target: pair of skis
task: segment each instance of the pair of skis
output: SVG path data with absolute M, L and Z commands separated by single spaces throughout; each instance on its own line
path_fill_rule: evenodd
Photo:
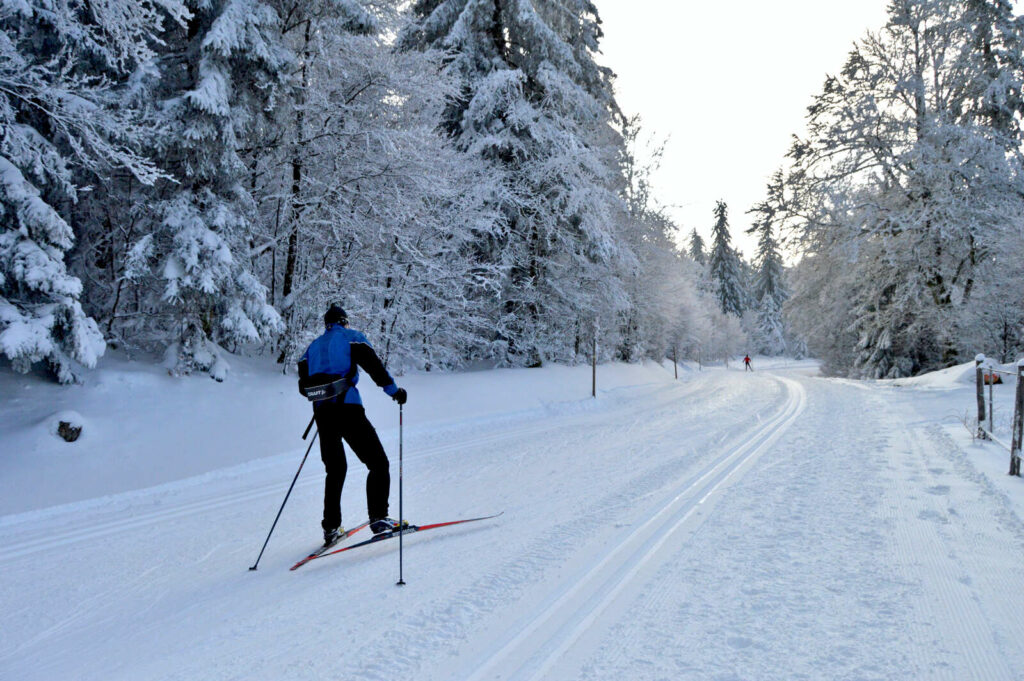
M 406 535 L 423 531 L 496 518 L 502 513 L 487 516 L 421 525 L 406 525 L 399 531 L 386 532 L 374 535 L 370 538 L 357 543 L 333 550 L 334 546 L 367 527 L 369 523 L 364 523 L 349 530 L 342 534 L 333 542 L 319 548 L 292 566 L 289 570 L 295 570 L 312 560 L 348 551 L 360 547 L 398 537 L 402 534 Z

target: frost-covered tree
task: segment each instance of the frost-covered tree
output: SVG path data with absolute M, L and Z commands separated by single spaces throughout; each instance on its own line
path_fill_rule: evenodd
M 618 113 L 611 87 L 612 73 L 595 62 L 601 33 L 596 7 L 588 0 L 417 0 L 411 7 L 417 22 L 401 36 L 400 44 L 407 49 L 439 48 L 447 53 L 446 71 L 459 78 L 460 95 L 452 100 L 440 123 L 462 150 L 484 160 L 500 188 L 489 200 L 499 219 L 478 228 L 475 256 L 480 267 L 497 269 L 503 277 L 490 314 L 503 361 L 534 366 L 547 359 L 573 359 L 581 342 L 590 337 L 597 319 L 613 316 L 626 305 L 626 296 L 615 273 L 623 256 L 614 230 L 624 212 L 618 194 L 617 163 L 621 141 L 612 124 Z
M 83 184 L 99 181 L 114 171 L 125 173 L 141 184 L 152 184 L 161 174 L 139 151 L 140 126 L 117 104 L 131 71 L 148 67 L 153 55 L 152 49 L 163 26 L 182 21 L 186 12 L 177 0 L 125 0 L 118 2 L 89 2 L 73 0 L 57 3 L 28 0 L 0 5 L 0 233 L 0 352 L 11 360 L 14 367 L 25 372 L 34 362 L 45 361 L 62 383 L 77 380 L 78 367 L 92 367 L 106 346 L 98 324 L 82 309 L 82 281 L 70 272 L 66 258 L 76 241 L 76 225 L 71 217 Z
M 717 302 L 708 292 L 698 291 L 694 300 L 681 300 L 685 313 L 685 326 L 678 342 L 684 350 L 683 354 L 696 362 L 725 361 L 748 350 L 749 339 L 741 324 L 741 320 L 734 315 L 721 312 L 718 308 Z
M 756 270 L 752 287 L 752 298 L 756 319 L 755 337 L 758 352 L 768 355 L 778 355 L 786 352 L 786 331 L 783 319 L 783 307 L 788 297 L 785 281 L 785 271 L 778 242 L 774 234 L 779 211 L 783 204 L 782 194 L 784 183 L 783 173 L 779 171 L 772 178 L 768 186 L 768 196 L 748 212 L 754 213 L 754 224 L 747 232 L 758 234 L 758 249 L 755 261 Z
M 660 161 L 663 145 L 643 144 L 638 117 L 627 119 L 623 129 L 624 146 L 621 164 L 625 181 L 624 198 L 628 211 L 626 228 L 621 230 L 623 243 L 636 257 L 635 263 L 620 273 L 629 303 L 620 318 L 620 336 L 616 353 L 618 359 L 633 361 L 646 357 L 659 360 L 669 356 L 678 356 L 693 325 L 692 320 L 697 308 L 696 291 L 698 268 L 686 260 L 672 239 L 678 230 L 663 208 L 653 197 L 651 178 Z
M 741 317 L 744 311 L 746 294 L 743 269 L 738 254 L 731 245 L 727 205 L 722 201 L 717 201 L 714 211 L 715 222 L 712 229 L 712 247 L 708 261 L 708 266 L 713 294 L 722 313 Z
M 1021 51 L 1021 25 L 1007 2 L 975 0 L 897 0 L 890 5 L 887 27 L 857 43 L 840 74 L 829 78 L 809 109 L 807 134 L 796 141 L 790 154 L 793 165 L 785 183 L 792 196 L 787 217 L 817 267 L 844 269 L 844 277 L 803 277 L 802 287 L 815 280 L 821 289 L 802 288 L 794 303 L 814 306 L 803 318 L 818 314 L 834 339 L 818 343 L 832 347 L 849 333 L 856 337 L 852 351 L 834 352 L 836 370 L 861 376 L 894 377 L 945 366 L 974 352 L 960 344 L 972 299 L 1009 234 L 1020 228 L 1024 191 L 1019 123 L 1024 66 Z
M 93 209 L 108 214 L 110 249 L 125 252 L 119 258 L 121 267 L 107 283 L 117 289 L 109 312 L 109 327 L 129 344 L 167 347 L 169 364 L 176 375 L 202 370 L 221 380 L 227 368 L 220 346 L 235 347 L 260 343 L 283 329 L 281 318 L 266 299 L 266 288 L 253 272 L 249 255 L 257 218 L 256 206 L 241 150 L 258 139 L 266 124 L 265 113 L 276 98 L 281 80 L 295 62 L 280 42 L 278 15 L 270 4 L 257 0 L 189 0 L 190 17 L 183 25 L 170 27 L 162 36 L 164 45 L 151 68 L 139 75 L 132 104 L 146 116 L 154 131 L 148 142 L 151 153 L 169 177 L 150 190 L 139 190 L 127 182 L 111 190 L 112 202 Z
M 279 338 L 277 356 L 289 366 L 321 326 L 322 311 L 329 301 L 340 301 L 372 338 L 385 359 L 398 367 L 449 367 L 486 352 L 479 341 L 487 328 L 478 302 L 498 285 L 494 268 L 476 266 L 471 257 L 470 231 L 493 221 L 482 206 L 496 189 L 480 159 L 459 151 L 437 126 L 446 105 L 459 93 L 452 77 L 439 71 L 443 55 L 436 51 L 394 51 L 388 40 L 402 29 L 398 3 L 339 3 L 333 1 L 300 5 L 292 12 L 279 11 L 284 42 L 300 65 L 285 81 L 266 136 L 249 152 L 252 183 L 259 197 L 261 225 L 252 254 L 273 301 L 288 321 L 288 331 Z
M 1024 301 L 1019 293 L 1024 290 L 1024 230 L 1001 243 L 999 252 L 993 255 L 991 263 L 976 285 L 974 292 L 960 322 L 961 334 L 960 338 L 965 353 L 974 352 L 998 359 L 1002 363 L 1012 362 L 1024 356 Z
M 0 216 L 0 350 L 19 370 L 46 359 L 63 380 L 73 380 L 76 365 L 93 365 L 106 340 L 129 352 L 164 351 L 173 374 L 203 371 L 221 380 L 227 370 L 226 351 L 271 352 L 288 366 L 320 326 L 325 304 L 341 301 L 393 367 L 450 368 L 479 357 L 520 365 L 588 358 L 595 332 L 604 358 L 663 358 L 669 348 L 696 341 L 722 349 L 736 337 L 695 284 L 705 271 L 675 247 L 675 226 L 652 197 L 649 174 L 661 150 L 636 159 L 636 121 L 624 121 L 612 96 L 612 73 L 595 62 L 602 31 L 591 0 L 120 0 L 41 2 L 29 0 L 0 7 Z
M 689 235 L 689 255 L 694 261 L 702 266 L 706 264 L 707 256 L 705 249 L 705 244 L 703 239 L 694 227 Z
M 321 313 L 327 301 L 341 301 L 400 366 L 445 367 L 489 351 L 480 341 L 488 327 L 478 302 L 499 287 L 496 268 L 476 265 L 465 235 L 494 221 L 482 205 L 497 192 L 480 159 L 458 151 L 436 126 L 444 107 L 458 94 L 449 75 L 439 75 L 441 52 L 395 52 L 392 39 L 401 29 L 400 3 L 390 0 L 269 1 L 201 4 L 185 28 L 165 31 L 157 60 L 136 75 L 124 101 L 148 122 L 147 148 L 172 178 L 149 189 L 126 175 L 95 187 L 77 215 L 89 230 L 73 263 L 87 285 L 89 305 L 106 333 L 129 350 L 171 347 L 173 368 L 180 374 L 197 368 L 223 375 L 223 346 L 229 350 L 272 351 L 287 367 L 321 325 Z
M 278 251 L 269 244 L 279 241 L 284 245 L 283 264 L 280 280 L 281 307 L 287 320 L 295 327 L 297 298 L 293 296 L 299 276 L 300 235 L 323 224 L 322 208 L 329 185 L 323 175 L 328 167 L 317 162 L 337 158 L 337 151 L 323 155 L 316 147 L 338 139 L 338 129 L 349 124 L 352 102 L 386 78 L 382 73 L 367 73 L 363 62 L 380 49 L 372 43 L 345 42 L 349 37 L 373 35 L 380 30 L 376 18 L 355 0 L 298 2 L 278 0 L 277 23 L 273 28 L 296 65 L 284 82 L 276 114 L 270 121 L 270 128 L 253 150 L 254 174 L 262 181 L 265 201 L 273 202 L 275 211 L 272 243 L 262 238 L 261 251 L 276 256 Z M 346 58 L 359 73 L 350 78 L 342 63 Z M 271 283 L 271 294 L 276 300 L 277 280 Z M 335 78 L 346 79 L 345 85 L 334 83 Z

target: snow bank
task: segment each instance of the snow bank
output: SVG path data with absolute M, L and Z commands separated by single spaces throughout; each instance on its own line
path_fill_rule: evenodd
M 889 383 L 893 385 L 920 388 L 945 389 L 953 388 L 965 384 L 973 385 L 975 381 L 975 362 L 972 361 L 945 369 L 920 375 L 915 377 L 878 381 L 882 383 Z
M 895 379 L 888 381 L 878 381 L 882 383 L 888 383 L 899 386 L 929 389 L 947 389 L 969 385 L 974 386 L 976 381 L 976 363 L 973 361 L 910 378 Z M 1008 364 L 987 364 L 999 370 L 1012 373 L 1016 371 L 1016 363 Z M 1016 379 L 1012 376 L 1002 375 L 1003 383 L 1013 383 Z

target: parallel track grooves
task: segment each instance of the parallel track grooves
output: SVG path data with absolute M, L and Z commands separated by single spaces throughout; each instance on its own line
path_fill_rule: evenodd
M 649 510 L 649 519 L 604 553 L 604 557 L 583 573 L 564 580 L 557 591 L 544 601 L 547 605 L 527 622 L 499 649 L 490 654 L 468 679 L 474 681 L 497 678 L 541 680 L 573 645 L 614 601 L 637 574 L 664 546 L 674 533 L 686 524 L 688 520 L 728 482 L 769 447 L 795 422 L 806 406 L 806 395 L 802 386 L 792 380 L 781 378 L 787 389 L 789 398 L 776 416 L 759 427 L 749 439 L 724 453 L 683 484 L 670 500 Z

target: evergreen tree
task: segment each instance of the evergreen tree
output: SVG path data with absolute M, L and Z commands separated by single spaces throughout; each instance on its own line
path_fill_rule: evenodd
M 739 256 L 732 247 L 728 221 L 728 210 L 724 201 L 717 201 L 714 209 L 715 223 L 712 230 L 713 243 L 708 266 L 715 298 L 722 313 L 741 317 L 745 308 L 745 289 L 741 264 Z
M 759 237 L 757 254 L 755 262 L 756 272 L 752 288 L 754 307 L 757 315 L 756 332 L 759 353 L 770 355 L 777 355 L 786 352 L 786 334 L 782 314 L 784 304 L 788 297 L 785 282 L 785 271 L 774 230 L 782 199 L 784 180 L 782 172 L 777 171 L 768 186 L 768 197 L 749 211 L 755 215 L 755 223 L 748 233 L 757 233 Z
M 77 380 L 78 366 L 92 367 L 105 350 L 103 334 L 81 305 L 82 281 L 70 272 L 65 258 L 77 240 L 71 209 L 80 198 L 79 187 L 115 172 L 127 173 L 137 182 L 151 185 L 161 174 L 138 151 L 141 130 L 135 119 L 116 106 L 124 84 L 133 70 L 148 67 L 162 23 L 184 20 L 185 8 L 174 0 L 125 0 L 115 6 L 72 0 L 57 5 L 34 1 L 6 3 L 0 9 L 0 156 L 0 349 L 18 371 L 27 371 L 33 363 L 45 360 L 61 383 Z
M 707 258 L 704 241 L 695 228 L 692 228 L 690 236 L 690 240 L 689 255 L 694 261 L 702 266 L 706 264 Z
M 283 330 L 282 318 L 266 300 L 267 289 L 253 273 L 249 253 L 256 220 L 255 201 L 247 182 L 248 170 L 239 152 L 256 138 L 283 75 L 292 64 L 276 30 L 278 17 L 272 6 L 258 0 L 189 0 L 190 17 L 186 25 L 173 27 L 162 37 L 166 46 L 159 56 L 156 70 L 143 76 L 135 104 L 142 108 L 150 97 L 160 105 L 146 109 L 156 133 L 150 141 L 151 149 L 171 178 L 157 183 L 152 191 L 133 194 L 131 187 L 121 187 L 119 193 L 134 207 L 144 202 L 145 210 L 136 214 L 122 278 L 130 287 L 118 300 L 129 308 L 111 310 L 112 326 L 128 338 L 150 336 L 169 346 L 169 360 L 176 374 L 204 371 L 221 381 L 228 367 L 219 347 L 258 343 Z
M 479 160 L 461 153 L 436 129 L 441 110 L 459 94 L 450 77 L 439 75 L 441 52 L 395 52 L 392 38 L 402 26 L 398 3 L 330 0 L 297 3 L 269 0 L 261 3 L 219 3 L 197 5 L 191 23 L 164 31 L 158 57 L 135 77 L 120 104 L 144 116 L 150 133 L 144 143 L 171 178 L 151 189 L 124 175 L 96 185 L 75 210 L 85 246 L 71 264 L 87 284 L 88 308 L 112 340 L 129 351 L 171 349 L 170 362 L 177 374 L 200 369 L 222 377 L 226 366 L 221 349 L 271 351 L 288 367 L 321 326 L 324 304 L 342 299 L 355 320 L 364 315 L 380 324 L 368 329 L 377 345 L 405 366 L 446 367 L 481 354 L 487 325 L 477 303 L 480 291 L 498 288 L 496 271 L 471 263 L 468 231 L 491 221 L 481 207 L 485 198 L 499 193 Z M 197 212 L 187 231 L 165 218 Z
M 616 270 L 628 255 L 622 252 L 613 230 L 625 212 L 617 193 L 622 181 L 616 166 L 622 141 L 612 124 L 619 115 L 611 87 L 612 73 L 595 62 L 601 31 L 596 7 L 588 0 L 417 0 L 411 9 L 417 21 L 399 40 L 405 49 L 437 48 L 448 52 L 447 71 L 459 77 L 462 91 L 445 112 L 442 125 L 464 151 L 485 160 L 501 187 L 491 199 L 498 221 L 479 228 L 474 251 L 480 267 L 494 267 L 503 275 L 492 317 L 505 362 L 535 366 L 546 359 L 573 359 L 584 337 L 589 338 L 598 318 L 613 315 L 628 304 Z

